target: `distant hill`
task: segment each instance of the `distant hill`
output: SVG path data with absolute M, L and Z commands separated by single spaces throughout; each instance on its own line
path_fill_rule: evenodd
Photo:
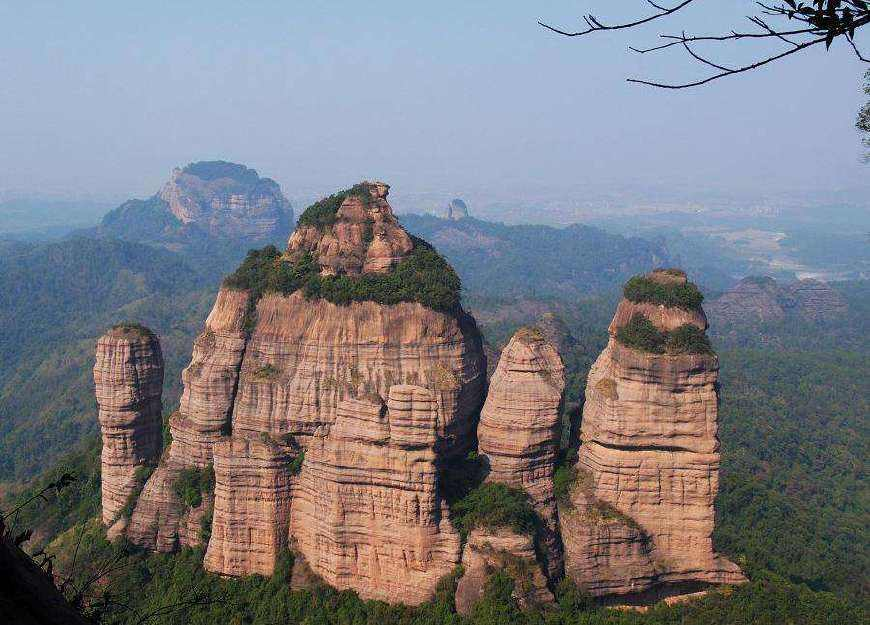
M 260 177 L 257 171 L 243 165 L 221 161 L 201 161 L 173 170 L 170 179 L 158 193 L 146 199 L 131 199 L 106 214 L 99 226 L 82 234 L 107 238 L 115 238 L 160 246 L 190 254 L 205 255 L 216 250 L 255 247 L 277 242 L 284 244 L 293 228 L 293 209 L 274 180 Z
M 167 389 L 177 397 L 179 372 L 189 354 L 192 339 L 206 315 L 218 283 L 212 272 L 198 267 L 178 253 L 126 241 L 77 238 L 41 244 L 8 243 L 0 246 L 0 357 L 0 481 L 26 477 L 45 467 L 60 453 L 78 444 L 87 434 L 97 431 L 91 374 L 95 339 L 112 323 L 134 319 L 152 326 L 161 336 L 167 358 Z
M 594 227 L 575 225 L 564 228 L 535 225 L 508 225 L 484 221 L 469 217 L 458 220 L 444 219 L 428 215 L 400 215 L 400 221 L 408 230 L 432 243 L 452 264 L 462 279 L 465 292 L 480 295 L 502 297 L 575 297 L 593 292 L 617 290 L 628 277 L 670 263 L 670 257 L 662 246 L 643 239 L 613 235 Z

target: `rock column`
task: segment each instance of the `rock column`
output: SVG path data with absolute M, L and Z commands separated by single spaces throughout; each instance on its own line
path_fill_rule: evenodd
M 102 519 L 105 525 L 112 525 L 118 518 L 137 487 L 136 478 L 137 467 L 156 463 L 161 447 L 162 407 L 161 399 L 164 375 L 164 363 L 159 341 L 151 331 L 139 326 L 128 325 L 114 327 L 97 341 L 94 379 L 103 444 L 101 458 L 102 490 Z

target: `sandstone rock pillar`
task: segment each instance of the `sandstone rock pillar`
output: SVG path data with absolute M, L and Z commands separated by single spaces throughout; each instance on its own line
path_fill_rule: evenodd
M 563 364 L 555 348 L 536 327 L 519 329 L 503 351 L 492 379 L 478 428 L 479 452 L 488 466 L 487 481 L 503 483 L 526 491 L 543 524 L 538 538 L 548 578 L 554 582 L 561 576 L 563 564 L 561 542 L 558 535 L 558 519 L 553 490 L 553 478 L 560 440 L 561 404 L 565 381 Z
M 99 339 L 96 346 L 96 363 L 93 371 L 103 444 L 101 458 L 102 490 L 102 521 L 108 526 L 116 521 L 137 487 L 136 480 L 137 467 L 155 464 L 160 453 L 162 418 L 162 392 L 164 373 L 164 363 L 158 338 L 149 329 L 134 325 L 121 325 L 113 328 Z

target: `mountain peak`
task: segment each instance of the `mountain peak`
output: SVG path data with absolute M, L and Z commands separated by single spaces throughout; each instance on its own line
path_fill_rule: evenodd
M 292 258 L 298 258 L 307 253 L 311 253 L 319 264 L 322 275 L 358 275 L 364 273 L 387 273 L 415 248 L 412 239 L 399 223 L 386 199 L 390 188 L 387 183 L 364 181 L 350 188 L 327 197 L 308 207 L 300 216 L 296 230 L 288 242 L 288 255 Z

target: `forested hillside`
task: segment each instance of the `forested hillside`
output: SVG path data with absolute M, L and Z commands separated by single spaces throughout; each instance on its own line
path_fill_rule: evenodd
M 4 327 L 0 340 L 0 476 L 0 481 L 28 479 L 52 464 L 60 454 L 79 444 L 85 437 L 98 431 L 92 377 L 94 342 L 106 327 L 124 320 L 137 320 L 154 328 L 160 333 L 167 365 L 166 399 L 173 402 L 180 394 L 180 370 L 189 358 L 190 347 L 212 302 L 217 281 L 176 253 L 127 242 L 75 238 L 46 244 L 11 244 L 0 250 L 0 327 Z
M 467 293 L 498 297 L 579 297 L 594 292 L 614 290 L 632 275 L 670 264 L 672 260 L 664 248 L 647 240 L 610 234 L 602 230 L 578 224 L 563 228 L 535 225 L 507 225 L 467 218 L 458 221 L 442 219 L 427 215 L 401 215 L 400 221 L 412 233 L 428 241 L 442 253 L 459 273 Z

